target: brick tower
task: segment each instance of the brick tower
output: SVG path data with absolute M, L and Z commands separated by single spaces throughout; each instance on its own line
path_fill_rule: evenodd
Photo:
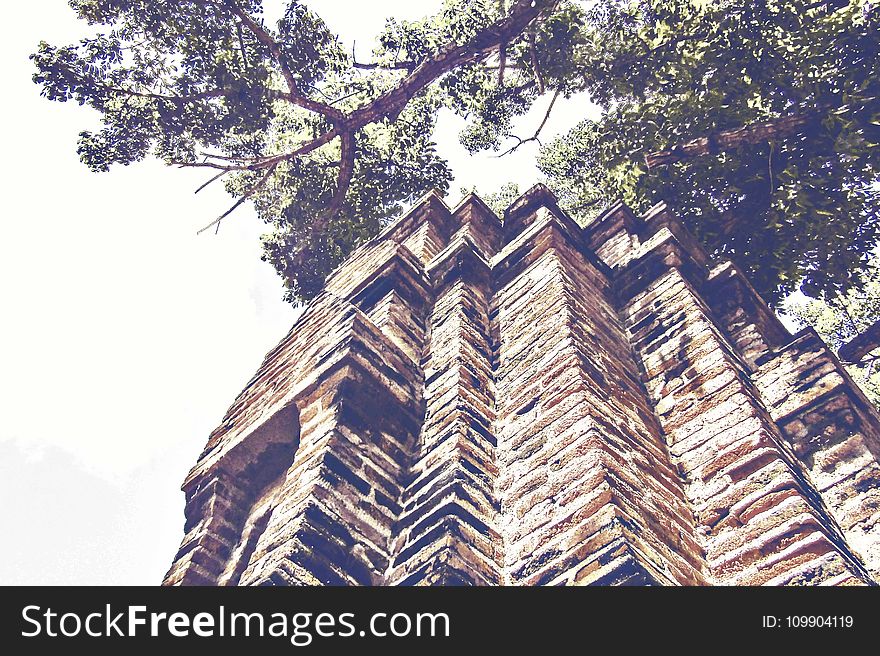
M 579 584 L 727 585 L 874 584 L 880 576 L 880 418 L 814 332 L 789 334 L 735 267 L 714 262 L 663 205 L 638 218 L 619 204 L 583 228 L 564 214 L 547 188 L 536 186 L 509 207 L 501 221 L 473 194 L 452 211 L 433 193 L 339 267 L 232 405 L 182 486 L 187 498 L 184 540 L 164 584 L 538 585 Z

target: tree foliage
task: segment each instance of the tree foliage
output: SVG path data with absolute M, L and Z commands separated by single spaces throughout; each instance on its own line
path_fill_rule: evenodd
M 818 2 L 807 0 L 721 1 L 717 2 L 648 0 L 633 2 L 599 1 L 586 16 L 583 68 L 575 75 L 604 111 L 597 121 L 586 121 L 542 151 L 541 166 L 565 201 L 578 213 L 595 211 L 610 197 L 620 196 L 639 209 L 666 200 L 714 254 L 732 259 L 744 268 L 765 298 L 777 300 L 800 285 L 807 295 L 834 295 L 861 284 L 861 276 L 878 236 L 880 146 L 880 10 L 876 2 L 864 0 Z M 648 169 L 644 157 L 656 151 L 678 152 L 671 165 Z M 758 139 L 733 141 L 725 131 L 763 123 Z M 685 156 L 682 145 L 703 137 L 698 156 Z
M 357 62 L 305 1 L 292 0 L 276 26 L 267 25 L 260 0 L 70 0 L 79 16 L 94 26 L 94 36 L 65 48 L 42 43 L 33 57 L 44 96 L 87 104 L 102 113 L 102 129 L 80 135 L 79 154 L 94 171 L 156 155 L 170 164 L 209 169 L 241 203 L 251 199 L 270 228 L 264 240 L 265 256 L 283 274 L 291 301 L 314 295 L 328 272 L 358 244 L 377 233 L 404 205 L 434 186 L 446 190 L 452 175 L 431 137 L 441 107 L 468 118 L 460 140 L 469 151 L 508 152 L 538 138 L 558 98 L 585 93 L 604 110 L 599 120 L 585 122 L 541 151 L 540 166 L 572 212 L 585 218 L 620 196 L 640 210 L 661 199 L 670 203 L 713 253 L 733 259 L 751 274 L 759 290 L 774 300 L 802 282 L 807 294 L 833 294 L 859 286 L 867 257 L 878 236 L 877 143 L 880 139 L 880 72 L 878 68 L 878 11 L 876 0 L 760 0 L 445 0 L 441 12 L 418 21 L 388 20 L 369 62 Z M 532 136 L 515 135 L 512 125 L 541 97 L 548 112 Z M 729 131 L 758 124 L 758 138 L 725 139 Z M 654 161 L 671 163 L 649 169 L 644 156 L 663 150 Z
M 471 193 L 478 195 L 485 203 L 499 218 L 503 217 L 504 212 L 521 194 L 520 188 L 516 183 L 508 182 L 495 191 L 487 193 L 480 193 L 477 187 L 461 187 L 460 192 L 463 197 Z
M 264 239 L 265 255 L 285 278 L 290 300 L 300 300 L 316 293 L 328 272 L 357 244 L 377 233 L 406 203 L 434 187 L 446 190 L 452 174 L 437 153 L 432 135 L 439 107 L 449 103 L 465 111 L 483 101 L 470 96 L 485 82 L 486 59 L 520 39 L 534 20 L 557 4 L 549 0 L 515 1 L 447 0 L 439 15 L 414 23 L 390 20 L 378 40 L 374 63 L 357 63 L 304 1 L 291 0 L 274 29 L 265 24 L 261 0 L 69 0 L 79 16 L 95 27 L 95 35 L 65 48 L 43 43 L 32 57 L 38 70 L 34 77 L 48 99 L 84 103 L 102 113 L 101 130 L 81 133 L 78 148 L 82 161 L 96 172 L 154 155 L 173 165 L 209 169 L 240 202 L 251 199 L 271 229 Z

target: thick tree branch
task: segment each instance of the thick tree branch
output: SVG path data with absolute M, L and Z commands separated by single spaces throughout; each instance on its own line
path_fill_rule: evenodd
M 848 342 L 841 346 L 838 352 L 838 356 L 843 362 L 852 363 L 860 363 L 866 355 L 880 346 L 880 320 L 878 320 L 862 332 Z
M 332 162 L 327 165 L 338 165 L 340 168 L 337 179 L 337 188 L 332 199 L 325 210 L 318 215 L 310 226 L 309 231 L 310 235 L 314 236 L 324 231 L 343 206 L 353 175 L 355 163 L 355 141 L 353 133 L 344 133 L 341 137 L 341 160 L 337 162 Z M 310 254 L 308 248 L 297 251 L 293 256 L 295 266 L 300 267 L 304 266 Z
M 536 46 L 536 39 L 534 30 L 530 30 L 528 34 L 530 57 L 533 70 L 540 95 L 544 93 L 544 82 L 539 67 Z
M 354 134 L 357 129 L 387 117 L 393 120 L 413 96 L 442 75 L 462 65 L 485 58 L 499 47 L 521 33 L 541 11 L 556 4 L 556 0 L 517 0 L 506 18 L 480 33 L 468 43 L 460 46 L 450 44 L 443 48 L 432 58 L 420 64 L 395 88 L 352 112 L 341 123 L 345 129 L 341 132 L 341 160 L 336 192 L 328 207 L 312 224 L 310 232 L 314 235 L 324 230 L 341 208 L 350 184 L 354 169 Z M 302 266 L 308 257 L 308 248 L 298 251 L 295 257 L 298 266 Z M 538 130 L 545 125 L 550 110 Z
M 809 112 L 781 117 L 773 120 L 761 122 L 738 128 L 719 132 L 675 145 L 670 149 L 652 152 L 645 155 L 645 161 L 649 169 L 685 160 L 738 148 L 742 146 L 770 142 L 780 138 L 788 137 L 803 131 L 806 127 L 820 120 L 828 112 L 827 107 Z
M 499 49 L 499 63 L 497 75 L 497 83 L 498 87 L 504 87 L 504 82 L 505 72 L 507 61 L 507 42 L 502 42 Z M 506 0 L 498 0 L 498 9 L 499 15 L 504 15 L 506 10 Z
M 249 68 L 249 64 L 246 52 L 246 48 L 244 42 L 244 38 L 242 30 L 240 25 L 238 25 L 236 30 L 237 34 L 240 52 L 242 57 L 243 69 L 247 70 Z
M 432 58 L 421 63 L 396 87 L 350 114 L 346 125 L 361 127 L 385 118 L 395 118 L 410 99 L 436 79 L 462 65 L 483 59 L 495 51 L 503 43 L 510 41 L 523 32 L 530 23 L 545 9 L 556 4 L 556 0 L 517 0 L 513 5 L 507 17 L 483 30 L 467 43 L 460 45 L 452 43 L 446 45 Z
M 328 143 L 338 136 L 347 132 L 352 134 L 367 125 L 388 118 L 395 119 L 411 98 L 441 76 L 462 65 L 485 58 L 492 53 L 503 43 L 511 40 L 525 29 L 543 10 L 556 4 L 555 0 L 517 0 L 506 18 L 485 29 L 467 43 L 461 45 L 447 44 L 433 57 L 420 64 L 394 88 L 348 114 L 333 110 L 339 117 L 334 128 L 286 153 L 242 161 L 237 164 L 222 165 L 212 162 L 186 162 L 177 164 L 187 167 L 201 167 L 225 170 L 252 170 L 265 168 L 306 154 Z M 193 0 L 199 2 L 209 2 L 212 0 Z
M 506 17 L 483 30 L 465 44 L 450 43 L 440 49 L 434 56 L 415 67 L 396 87 L 349 113 L 345 113 L 329 105 L 308 99 L 301 95 L 280 46 L 271 35 L 232 0 L 191 0 L 197 3 L 231 11 L 270 52 L 281 70 L 290 91 L 279 95 L 293 103 L 321 114 L 330 120 L 333 127 L 314 139 L 305 142 L 292 151 L 264 157 L 232 159 L 222 163 L 207 160 L 200 162 L 176 162 L 180 167 L 211 168 L 221 172 L 254 170 L 266 170 L 265 174 L 226 212 L 199 232 L 219 223 L 264 185 L 279 164 L 309 153 L 340 137 L 342 154 L 336 192 L 329 205 L 313 225 L 313 231 L 325 229 L 328 222 L 334 218 L 343 204 L 354 170 L 354 140 L 356 132 L 365 126 L 388 118 L 394 120 L 412 98 L 430 84 L 447 73 L 463 65 L 484 59 L 505 44 L 519 36 L 538 15 L 556 5 L 558 0 L 516 0 Z M 538 132 L 547 121 L 546 115 Z
M 324 230 L 329 222 L 334 219 L 343 204 L 353 176 L 355 161 L 355 139 L 353 133 L 347 132 L 341 135 L 341 146 L 340 169 L 338 174 L 336 191 L 329 205 L 313 223 L 311 229 L 313 233 Z

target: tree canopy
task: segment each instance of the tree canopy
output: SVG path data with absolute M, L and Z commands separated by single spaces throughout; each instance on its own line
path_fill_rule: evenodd
M 545 96 L 548 116 L 558 98 L 583 93 L 602 107 L 602 116 L 543 148 L 539 164 L 567 208 L 583 220 L 620 196 L 639 210 L 661 199 L 669 203 L 711 250 L 749 270 L 759 290 L 772 301 L 801 284 L 810 295 L 841 293 L 861 285 L 867 257 L 878 237 L 878 143 L 880 139 L 880 71 L 878 67 L 879 12 L 876 1 L 740 0 L 446 0 L 438 14 L 413 23 L 389 18 L 368 62 L 358 62 L 306 2 L 292 0 L 276 26 L 267 25 L 260 0 L 70 0 L 73 9 L 94 27 L 94 35 L 70 46 L 38 45 L 35 80 L 49 99 L 89 104 L 102 114 L 101 130 L 81 133 L 78 149 L 83 162 L 97 172 L 154 155 L 173 165 L 206 168 L 211 180 L 223 180 L 238 204 L 251 200 L 270 229 L 264 239 L 265 257 L 282 273 L 291 300 L 305 299 L 317 292 L 327 273 L 361 242 L 374 235 L 411 200 L 433 187 L 445 190 L 453 176 L 431 138 L 439 110 L 446 107 L 470 119 L 460 138 L 468 150 L 506 152 L 538 138 L 546 119 L 532 137 L 513 136 L 512 122 Z
M 579 80 L 605 111 L 599 120 L 584 122 L 542 151 L 541 167 L 573 210 L 587 211 L 618 195 L 640 210 L 661 199 L 669 203 L 713 253 L 737 261 L 767 300 L 776 301 L 801 284 L 807 295 L 835 295 L 859 285 L 878 235 L 880 152 L 880 7 L 873 1 L 670 2 L 657 0 L 634 3 L 600 2 L 584 17 L 588 28 Z

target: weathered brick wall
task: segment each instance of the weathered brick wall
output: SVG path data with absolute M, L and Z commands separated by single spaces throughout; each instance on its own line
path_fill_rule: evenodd
M 690 511 L 685 505 L 680 483 L 670 465 L 657 423 L 646 401 L 634 359 L 610 298 L 609 272 L 585 249 L 579 227 L 562 214 L 543 193 L 536 193 L 507 215 L 513 225 L 510 240 L 494 262 L 500 343 L 496 376 L 501 500 L 509 582 L 529 584 L 584 583 L 694 583 L 702 581 L 701 561 Z M 528 217 L 527 227 L 520 233 L 517 218 Z
M 755 380 L 767 403 L 768 410 L 792 446 L 794 453 L 803 464 L 826 506 L 841 528 L 847 540 L 862 557 L 875 579 L 880 578 L 880 445 L 880 425 L 873 409 L 843 369 L 814 332 L 807 330 L 783 348 L 758 361 Z
M 535 585 L 540 584 L 872 584 L 880 574 L 880 418 L 814 334 L 789 335 L 739 272 L 729 264 L 712 265 L 699 244 L 662 205 L 640 218 L 619 204 L 584 228 L 565 216 L 547 189 L 537 185 L 510 207 L 501 221 L 474 195 L 450 211 L 435 192 L 342 264 L 227 412 L 183 486 L 187 496 L 185 536 L 165 584 Z
M 395 527 L 394 560 L 387 581 L 392 584 L 497 584 L 501 582 L 502 544 L 497 529 L 495 439 L 491 428 L 494 418 L 494 398 L 489 303 L 491 296 L 490 269 L 481 251 L 468 236 L 470 225 L 488 219 L 486 230 L 501 230 L 496 217 L 476 203 L 467 203 L 454 214 L 455 225 L 461 225 L 445 249 L 433 255 L 427 270 L 433 285 L 435 299 L 430 319 L 430 339 L 423 359 L 425 415 L 418 445 L 401 501 L 402 511 Z

